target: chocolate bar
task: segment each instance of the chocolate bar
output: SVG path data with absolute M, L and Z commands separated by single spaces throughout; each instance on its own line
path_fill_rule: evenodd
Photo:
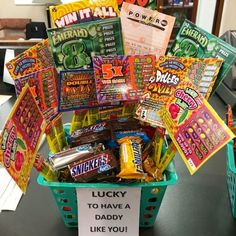
M 118 164 L 115 157 L 111 151 L 107 150 L 107 151 L 91 157 L 86 156 L 82 157 L 76 162 L 68 166 L 70 171 L 70 173 L 73 179 L 78 182 L 90 182 L 94 180 L 95 181 L 98 175 L 103 174 L 107 175 L 106 174 L 106 173 L 116 169 L 118 166 Z

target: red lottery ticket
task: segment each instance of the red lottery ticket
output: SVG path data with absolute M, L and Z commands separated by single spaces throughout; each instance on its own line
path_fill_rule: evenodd
M 1 135 L 0 146 L 0 160 L 3 164 L 3 165 L 23 192 L 26 192 L 27 185 L 29 178 L 30 173 L 33 165 L 40 141 L 44 131 L 44 118 L 28 85 L 26 85 L 22 91 L 16 102 L 13 107 L 12 111 L 9 116 L 4 127 Z
M 198 91 L 189 79 L 185 78 L 177 86 L 175 91 L 169 99 L 165 106 L 162 107 L 160 111 L 160 116 L 169 134 L 191 174 L 193 174 L 211 157 L 235 136 L 232 132 L 225 124 L 202 95 Z

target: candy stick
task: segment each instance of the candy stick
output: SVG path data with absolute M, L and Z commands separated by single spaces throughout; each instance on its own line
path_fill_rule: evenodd
M 72 133 L 72 132 L 81 128 L 82 128 L 83 124 L 83 121 L 87 113 L 87 110 L 76 110 L 73 115 L 70 129 L 70 133 Z
M 52 153 L 56 153 L 60 151 L 59 144 L 57 139 L 56 134 L 51 122 L 49 122 L 45 130 L 46 137 L 48 144 L 49 148 Z
M 153 142 L 154 150 L 153 154 L 153 158 L 156 164 L 157 167 L 160 161 L 162 148 L 164 140 L 165 130 L 165 129 L 161 127 L 157 127 L 157 128 L 154 135 Z
M 88 117 L 88 125 L 91 125 L 96 123 L 96 122 L 99 118 L 98 108 L 92 108 L 94 109 L 89 109 L 88 111 L 88 115 L 87 113 Z
M 174 144 L 172 142 L 169 147 L 166 151 L 160 162 L 157 167 L 159 168 L 161 173 L 163 173 L 166 168 L 173 158 L 174 157 L 177 150 Z
M 230 105 L 228 103 L 227 107 L 226 120 L 226 122 L 228 127 L 232 127 L 233 125 L 233 118 L 232 109 Z
M 59 145 L 60 151 L 62 151 L 67 145 L 67 143 L 64 130 L 62 119 L 62 114 L 58 114 L 52 121 L 52 123 L 54 127 L 56 135 Z

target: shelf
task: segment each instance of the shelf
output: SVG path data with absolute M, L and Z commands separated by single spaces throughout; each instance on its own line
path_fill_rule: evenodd
M 0 49 L 26 49 L 33 46 L 34 45 L 41 41 L 41 39 L 39 40 L 0 40 Z

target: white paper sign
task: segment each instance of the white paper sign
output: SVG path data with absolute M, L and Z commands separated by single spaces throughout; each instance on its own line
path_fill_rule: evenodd
M 139 236 L 139 220 L 141 188 L 78 188 L 77 191 L 78 213 L 78 224 L 79 236 L 103 236 L 107 235 L 112 236 L 118 236 L 122 234 L 122 236 Z

